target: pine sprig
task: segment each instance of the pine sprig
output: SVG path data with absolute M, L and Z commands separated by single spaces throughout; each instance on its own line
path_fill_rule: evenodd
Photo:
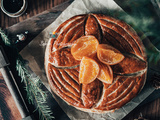
M 11 42 L 8 38 L 7 36 L 1 28 L 0 29 L 0 33 L 1 37 L 5 44 L 5 45 L 10 46 L 11 46 Z
M 19 53 L 18 52 L 17 48 L 15 46 L 8 38 L 8 37 L 0 27 L 0 34 L 3 41 L 6 46 L 14 47 L 16 52 L 17 52 L 16 67 L 16 71 L 17 69 L 18 74 L 21 78 L 21 82 L 25 83 L 25 89 L 27 93 L 27 98 L 29 103 L 34 105 L 35 103 L 37 107 L 35 111 L 38 110 L 39 114 L 39 119 L 42 120 L 50 120 L 54 118 L 52 115 L 54 115 L 53 114 L 50 108 L 47 104 L 47 100 L 46 102 L 47 97 L 47 93 L 41 89 L 42 84 L 43 84 L 39 77 L 37 76 L 33 76 L 33 73 L 29 72 L 29 70 L 27 68 L 26 63 Z
M 30 103 L 35 104 L 35 100 L 37 105 L 37 108 L 36 110 L 40 111 L 39 112 L 39 116 L 40 114 L 39 118 L 41 118 L 43 120 L 49 120 L 55 117 L 52 116 L 52 112 L 48 106 L 46 100 L 47 95 L 46 92 L 45 92 L 40 89 L 42 84 L 42 83 L 39 77 L 34 77 L 33 79 L 33 77 L 28 71 L 25 66 L 26 66 L 22 57 L 20 56 L 19 56 L 16 62 L 17 66 L 16 68 L 18 72 L 22 79 L 22 83 L 23 81 L 26 85 L 25 90 L 26 88 L 27 93 L 27 97 Z
M 27 87 L 33 87 L 32 90 L 33 88 L 33 93 L 34 91 L 36 96 L 38 92 L 39 93 L 40 93 L 40 94 L 44 101 L 46 101 L 47 94 L 43 91 L 40 89 L 40 88 L 42 84 L 39 77 L 33 77 L 33 75 L 29 73 L 30 72 L 26 69 L 25 65 L 26 66 L 24 61 L 22 57 L 20 56 L 19 55 L 16 61 L 16 69 L 18 72 L 19 76 L 21 76 L 22 83 L 23 82 L 26 84 L 26 89 L 28 89 Z M 37 92 L 35 92 L 36 90 Z M 32 99 L 31 100 L 32 102 Z

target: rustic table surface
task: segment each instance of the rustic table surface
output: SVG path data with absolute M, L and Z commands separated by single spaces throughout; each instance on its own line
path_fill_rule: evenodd
M 28 0 L 28 7 L 26 12 L 22 16 L 15 18 L 7 17 L 9 16 L 5 15 L 1 10 L 0 13 L 0 27 L 3 29 L 7 29 L 14 25 L 15 24 L 21 22 L 38 14 L 41 13 L 46 10 L 51 9 L 51 8 L 60 4 L 67 1 L 68 0 Z M 16 120 L 21 119 L 21 117 L 15 104 L 13 101 L 13 99 L 10 94 L 5 83 L 1 74 L 0 75 L 0 119 L 3 120 Z M 152 120 L 159 120 L 160 118 L 160 98 L 146 104 L 139 106 L 136 108 L 123 119 L 124 120 L 134 120 L 136 117 L 137 119 L 141 112 L 142 113 L 144 117 L 149 119 Z

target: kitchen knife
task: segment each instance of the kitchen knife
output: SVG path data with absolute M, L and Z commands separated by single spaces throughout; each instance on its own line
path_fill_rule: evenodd
M 8 66 L 10 65 L 8 60 L 2 47 L 1 45 L 0 47 L 0 72 L 1 72 L 3 77 L 10 92 L 14 100 L 21 115 L 22 116 L 22 120 L 34 120 L 33 114 L 32 116 L 31 114 L 30 116 L 29 111 L 27 107 L 20 91 L 12 74 L 11 71 Z

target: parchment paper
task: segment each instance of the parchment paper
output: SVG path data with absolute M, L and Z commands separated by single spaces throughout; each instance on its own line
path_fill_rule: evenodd
M 116 18 L 120 17 L 119 11 L 124 12 L 125 15 L 126 13 L 112 0 L 75 0 L 67 9 L 63 11 L 61 15 L 50 25 L 39 34 L 34 40 L 21 51 L 21 54 L 23 58 L 29 61 L 29 66 L 32 70 L 34 72 L 40 77 L 46 87 L 50 90 L 47 80 L 44 68 L 44 56 L 46 45 L 49 39 L 49 33 L 53 31 L 63 22 L 73 16 L 81 14 L 90 13 L 102 13 L 108 15 L 110 15 Z M 153 72 L 149 68 L 148 72 L 147 81 L 142 91 L 131 101 L 119 109 L 114 112 L 100 114 L 83 112 L 76 109 L 75 108 L 68 105 L 62 100 L 58 97 L 52 93 L 54 97 L 62 108 L 66 113 L 69 117 L 70 119 L 75 120 L 120 120 L 124 117 L 137 106 L 155 90 L 151 85 L 149 82 L 151 76 L 152 76 Z M 146 41 L 146 44 L 150 44 L 149 41 Z M 112 11 L 114 11 L 114 15 L 113 13 Z M 149 47 L 151 46 L 146 46 Z

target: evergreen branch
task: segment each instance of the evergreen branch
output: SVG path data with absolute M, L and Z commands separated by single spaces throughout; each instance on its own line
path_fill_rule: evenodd
M 27 93 L 27 97 L 29 102 L 33 104 L 37 104 L 37 109 L 35 110 L 38 110 L 40 116 L 38 117 L 41 118 L 43 120 L 50 120 L 55 117 L 52 116 L 52 112 L 47 104 L 46 99 L 47 95 L 46 92 L 45 92 L 40 89 L 42 84 L 41 79 L 40 81 L 39 77 L 34 77 L 34 79 L 30 73 L 29 73 L 25 67 L 25 64 L 23 59 L 20 55 L 17 59 L 16 63 L 17 68 L 16 68 L 18 72 L 22 79 L 22 83 L 23 81 L 26 85 L 25 90 L 26 88 Z
M 5 44 L 5 45 L 10 46 L 11 46 L 11 42 L 8 38 L 7 36 L 1 28 L 0 29 L 0 33 L 1 37 Z
M 49 107 L 46 105 L 47 106 L 43 105 L 47 103 L 45 102 L 44 102 L 43 98 L 42 98 L 38 96 L 37 98 L 37 95 L 34 95 L 35 97 L 36 102 L 40 104 L 37 104 L 37 108 L 39 111 L 39 118 L 42 118 L 42 120 L 49 120 L 55 117 L 51 116 L 52 114 L 52 112 L 51 112 Z M 34 94 L 34 92 L 32 93 Z

